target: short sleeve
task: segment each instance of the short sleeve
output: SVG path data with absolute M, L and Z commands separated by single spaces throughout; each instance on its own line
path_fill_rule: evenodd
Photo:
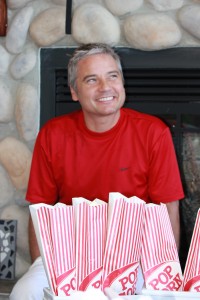
M 150 159 L 149 178 L 149 193 L 151 201 L 157 203 L 161 203 L 161 202 L 165 203 L 177 200 L 182 199 L 184 196 L 178 163 L 172 139 L 171 134 L 168 127 L 167 127 L 158 138 L 154 144 L 152 148 Z

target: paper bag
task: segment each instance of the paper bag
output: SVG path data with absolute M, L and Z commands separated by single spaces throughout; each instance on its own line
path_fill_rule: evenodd
M 197 215 L 195 223 L 192 237 L 186 263 L 184 273 L 183 290 L 185 291 L 196 292 L 200 292 L 200 210 L 199 208 Z
M 182 282 L 183 278 L 176 245 L 166 205 L 164 204 L 159 205 L 151 204 L 147 204 L 145 209 L 146 213 L 145 220 L 143 236 L 141 262 L 145 283 L 147 289 L 156 290 L 161 290 L 178 291 L 182 289 Z
M 42 204 L 30 205 L 30 210 L 37 239 L 40 251 L 43 261 L 46 273 L 50 288 L 53 294 L 57 296 L 69 296 L 75 289 L 75 239 L 74 208 L 60 203 L 53 206 Z
M 58 296 L 70 296 L 74 292 L 76 287 L 75 272 L 75 224 L 74 209 L 72 206 L 68 206 L 64 204 L 59 203 L 54 206 L 54 209 L 50 210 L 51 234 L 54 254 L 55 268 L 57 288 L 58 292 Z
M 48 280 L 49 286 L 51 290 L 54 295 L 57 295 L 57 286 L 56 282 L 55 265 L 53 254 L 53 248 L 51 236 L 50 220 L 50 216 L 49 212 L 51 208 L 49 205 L 41 204 L 34 204 L 36 205 L 31 205 L 29 206 L 33 223 L 39 248 L 42 258 L 46 274 Z
M 86 199 L 79 197 L 81 198 L 73 198 L 72 201 L 75 208 L 76 222 L 76 268 L 77 290 L 84 291 L 93 288 L 101 290 L 102 286 L 102 275 L 103 259 L 105 247 L 106 240 L 107 222 L 107 203 L 97 199 L 90 201 Z
M 139 261 L 140 259 L 142 231 L 143 227 L 144 211 L 145 202 L 137 197 L 127 198 L 119 193 L 109 193 L 109 200 L 108 227 L 107 239 L 103 266 L 104 270 L 103 281 L 103 289 L 110 288 L 115 291 L 119 295 L 133 295 L 135 291 Z

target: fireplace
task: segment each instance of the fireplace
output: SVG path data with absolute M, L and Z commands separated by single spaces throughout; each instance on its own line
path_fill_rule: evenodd
M 182 233 L 180 253 L 180 258 L 183 268 L 184 266 L 190 242 L 197 211 L 200 206 L 200 48 L 194 47 L 176 48 L 157 51 L 143 51 L 130 48 L 118 47 L 116 49 L 122 59 L 127 97 L 125 106 L 134 109 L 158 116 L 170 127 L 176 151 L 186 196 L 184 200 L 180 202 L 181 228 Z M 40 50 L 41 78 L 41 105 L 40 127 L 49 119 L 62 114 L 71 112 L 79 108 L 79 104 L 71 100 L 70 92 L 67 83 L 67 64 L 70 57 L 75 48 L 43 48 Z

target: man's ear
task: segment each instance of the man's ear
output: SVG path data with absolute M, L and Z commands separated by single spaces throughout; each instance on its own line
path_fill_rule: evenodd
M 78 99 L 79 101 L 78 96 L 75 90 L 70 86 L 70 90 L 73 101 L 78 101 Z

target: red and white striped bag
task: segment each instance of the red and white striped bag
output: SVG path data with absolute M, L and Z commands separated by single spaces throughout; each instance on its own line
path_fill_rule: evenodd
M 126 197 L 119 193 L 109 193 L 108 229 L 106 246 L 105 251 L 103 267 L 104 268 L 103 281 L 103 289 L 110 288 L 115 291 L 119 295 L 133 295 L 135 292 L 141 249 L 141 241 L 143 228 L 144 210 L 145 202 L 137 197 L 126 198 Z
M 98 199 L 92 201 L 79 197 L 81 198 L 73 198 L 72 201 L 75 209 L 76 221 L 76 268 L 77 290 L 84 291 L 88 289 L 93 288 L 101 290 L 102 286 L 102 277 L 103 259 L 105 247 L 106 240 L 107 224 L 107 203 Z
M 75 281 L 75 228 L 74 207 L 59 203 L 54 206 L 43 204 L 30 205 L 30 210 L 37 239 L 44 265 L 50 288 L 53 294 L 57 296 L 70 296 L 74 291 L 76 286 Z
M 200 292 L 200 210 L 199 208 L 197 215 L 193 231 L 193 233 L 191 241 L 187 259 L 184 272 L 183 290 L 185 291 L 196 292 Z
M 159 290 L 180 291 L 182 288 L 182 282 L 183 278 L 177 250 L 176 244 L 171 225 L 166 205 L 164 204 L 159 205 L 153 204 L 146 204 L 145 222 L 144 227 L 142 247 L 141 262 L 142 269 L 145 283 L 147 289 L 155 290 Z

